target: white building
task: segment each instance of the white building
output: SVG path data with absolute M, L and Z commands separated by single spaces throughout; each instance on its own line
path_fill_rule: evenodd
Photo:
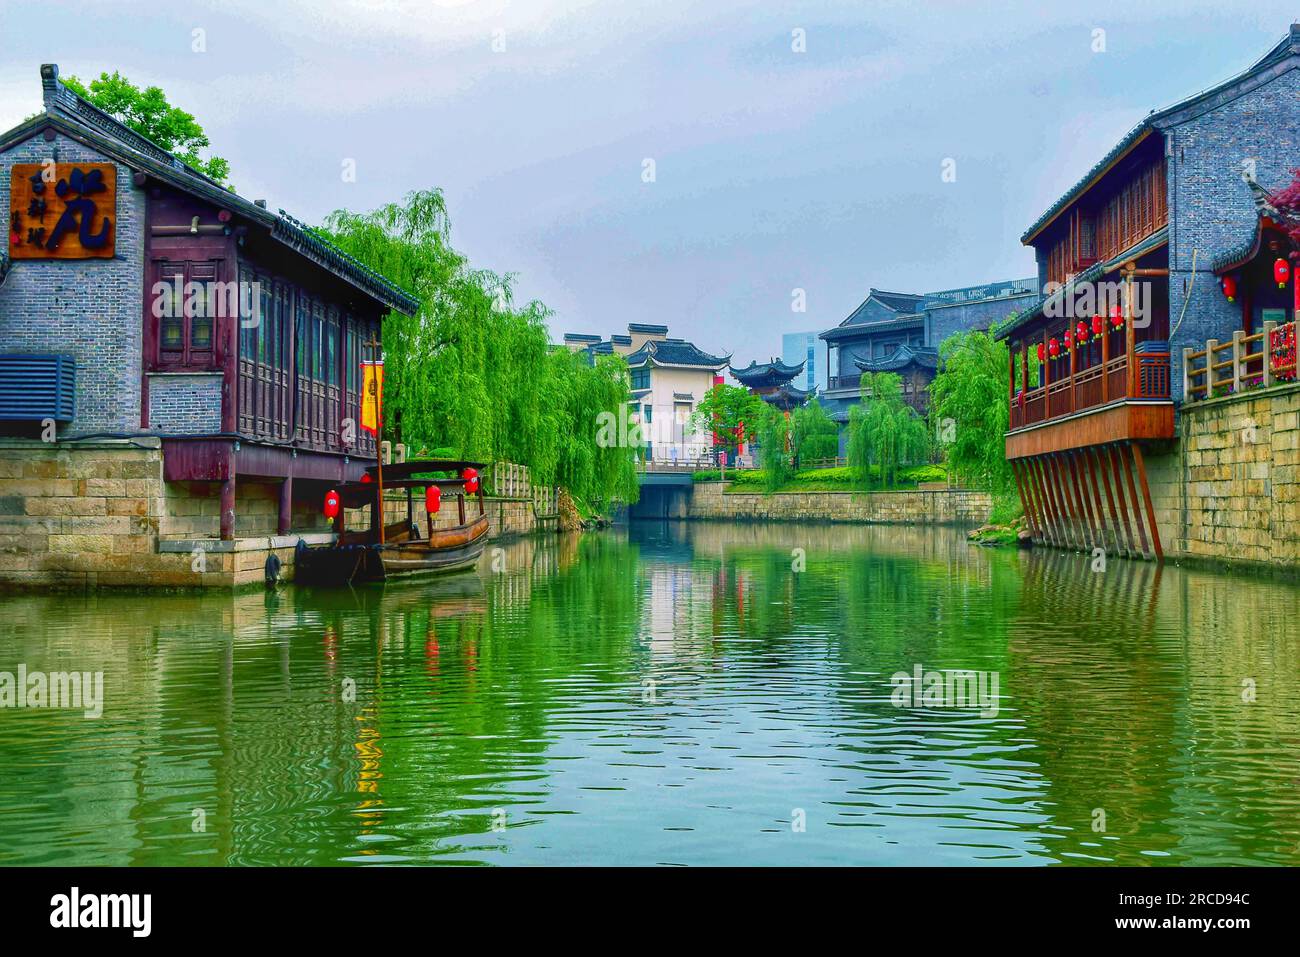
M 615 335 L 605 342 L 594 336 L 569 333 L 564 336 L 564 344 L 575 351 L 588 350 L 595 354 L 617 354 L 626 357 L 631 377 L 630 419 L 640 424 L 648 459 L 652 461 L 697 460 L 710 456 L 713 450 L 712 435 L 708 430 L 692 429 L 690 418 L 709 389 L 721 382 L 731 357 L 710 355 L 684 339 L 668 338 L 668 326 L 630 323 L 627 335 Z

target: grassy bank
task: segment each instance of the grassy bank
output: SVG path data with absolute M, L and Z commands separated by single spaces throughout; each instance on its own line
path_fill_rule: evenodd
M 777 492 L 833 492 L 913 490 L 923 483 L 947 482 L 947 471 L 942 465 L 924 465 L 899 470 L 894 482 L 882 489 L 878 471 L 873 469 L 865 484 L 858 480 L 849 467 L 799 470 Z M 731 483 L 726 492 L 734 494 L 762 493 L 766 491 L 766 476 L 763 470 L 743 470 L 727 469 L 724 478 Z M 719 481 L 722 477 L 717 469 L 693 472 L 694 482 Z

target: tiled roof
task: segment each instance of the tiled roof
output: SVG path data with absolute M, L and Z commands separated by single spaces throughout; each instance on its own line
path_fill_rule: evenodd
M 225 188 L 85 100 L 58 81 L 58 65 L 46 64 L 41 67 L 45 112 L 0 136 L 0 144 L 25 138 L 48 124 L 154 177 L 219 206 L 237 210 L 239 215 L 268 229 L 271 236 L 327 270 L 339 275 L 385 306 L 413 315 L 418 310 L 419 300 L 281 210 L 279 216 Z
M 629 367 L 636 367 L 650 362 L 657 365 L 681 366 L 705 368 L 715 368 L 725 367 L 729 361 L 729 356 L 718 357 L 704 352 L 693 344 L 680 339 L 649 340 L 637 350 L 626 357 Z
M 1176 112 L 1207 104 L 1212 106 L 1218 94 L 1256 74 L 1277 66 L 1287 59 L 1300 54 L 1300 24 L 1293 24 L 1288 35 L 1271 49 L 1266 55 L 1246 70 L 1210 88 L 1160 110 L 1153 110 L 1134 127 L 1072 187 L 1046 210 L 1021 236 L 1022 243 L 1026 243 L 1076 198 L 1116 159 L 1150 132 L 1157 129 L 1159 121 Z
M 897 371 L 913 364 L 926 369 L 938 369 L 938 350 L 930 347 L 913 347 L 907 344 L 901 344 L 887 357 L 877 360 L 873 359 L 869 360 L 855 359 L 855 365 L 864 372 L 874 372 Z
M 751 387 L 765 383 L 773 384 L 784 381 L 788 381 L 803 372 L 806 364 L 802 362 L 797 365 L 787 365 L 781 360 L 772 359 L 771 361 L 762 364 L 752 361 L 749 366 L 741 369 L 731 368 L 732 375 L 739 381 Z
M 668 329 L 668 325 L 633 323 L 629 323 L 627 328 L 630 333 L 636 333 L 654 335 L 667 335 Z

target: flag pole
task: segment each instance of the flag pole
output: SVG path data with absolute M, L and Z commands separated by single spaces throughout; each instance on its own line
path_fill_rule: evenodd
M 371 361 L 372 367 L 371 388 L 374 399 L 375 422 L 376 460 L 377 471 L 376 498 L 378 537 L 379 546 L 385 545 L 385 533 L 382 462 L 382 423 L 380 411 L 379 386 L 380 380 L 378 358 L 380 345 L 372 331 L 368 345 L 371 350 Z

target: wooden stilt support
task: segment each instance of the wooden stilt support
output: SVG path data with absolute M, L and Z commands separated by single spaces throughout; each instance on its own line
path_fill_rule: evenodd
M 1130 522 L 1129 515 L 1121 473 L 1121 456 L 1116 446 L 1107 446 L 1105 450 L 1112 469 L 1115 481 L 1115 490 L 1120 509 L 1127 546 L 1130 555 L 1137 556 L 1141 554 L 1136 543 Z
M 1132 451 L 1137 470 L 1139 482 L 1151 531 L 1151 540 L 1157 561 L 1163 561 L 1163 552 L 1146 474 L 1143 455 L 1139 444 L 1135 442 L 1132 445 Z
M 1128 442 L 1123 442 L 1118 445 L 1120 457 L 1124 464 L 1124 475 L 1130 497 L 1134 507 L 1134 520 L 1143 557 L 1148 558 L 1152 557 L 1152 552 L 1149 546 L 1144 524 L 1141 501 L 1139 498 L 1134 479 L 1134 468 L 1132 464 L 1132 444 Z
M 1119 522 L 1116 506 L 1107 469 L 1106 452 L 1104 448 L 1090 450 L 1090 454 L 1094 457 L 1096 470 L 1104 487 L 1110 518 L 1110 526 L 1116 554 L 1127 555 L 1128 551 L 1121 537 Z
M 1048 460 L 1053 476 L 1053 487 L 1061 506 L 1062 524 L 1064 536 L 1067 547 L 1075 548 L 1079 545 L 1077 512 L 1065 480 L 1063 465 L 1058 455 L 1054 453 L 1048 456 Z
M 1050 500 L 1054 516 L 1054 529 L 1058 547 L 1069 547 L 1068 520 L 1057 482 L 1055 465 L 1050 455 L 1044 455 L 1039 459 L 1042 472 L 1045 491 Z
M 1041 459 L 1037 456 L 1027 460 L 1032 484 L 1039 503 L 1040 512 L 1043 516 L 1045 541 L 1050 545 L 1056 546 L 1059 540 L 1057 532 L 1055 515 L 1045 489 Z
M 1092 464 L 1091 450 L 1086 447 L 1080 450 L 1081 462 L 1086 485 L 1090 485 L 1099 539 L 1098 545 L 1109 554 L 1115 554 L 1118 550 L 1113 550 L 1102 505 L 1098 481 Z

